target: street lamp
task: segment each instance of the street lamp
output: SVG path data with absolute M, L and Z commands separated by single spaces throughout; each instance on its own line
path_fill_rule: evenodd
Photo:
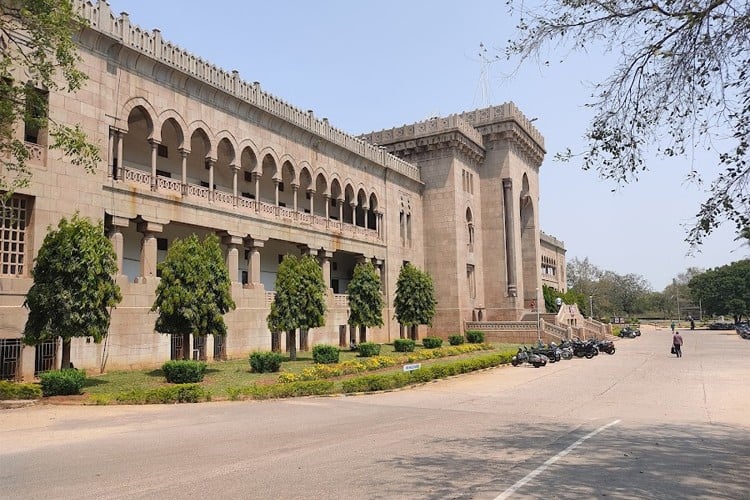
M 591 295 L 589 296 L 590 302 L 590 319 L 594 320 L 593 319 L 593 295 Z
M 540 307 L 539 309 L 540 302 L 539 293 L 539 289 L 537 286 L 536 291 L 536 302 L 537 324 L 537 331 L 538 343 L 542 344 L 541 343 L 540 319 Z

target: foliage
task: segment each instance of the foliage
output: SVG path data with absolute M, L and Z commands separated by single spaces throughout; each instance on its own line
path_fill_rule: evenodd
M 110 309 L 122 300 L 120 289 L 112 277 L 117 271 L 116 255 L 111 243 L 105 236 L 102 223 L 94 226 L 88 218 L 82 218 L 75 214 L 71 220 L 61 219 L 56 230 L 50 229 L 39 250 L 32 273 L 34 282 L 27 294 L 24 304 L 29 310 L 28 318 L 24 329 L 24 343 L 34 345 L 59 337 L 63 338 L 62 367 L 70 367 L 70 338 L 75 337 L 91 337 L 97 344 L 106 336 L 110 322 Z
M 38 399 L 42 397 L 42 389 L 38 384 L 28 383 L 18 383 L 2 380 L 0 380 L 0 400 L 17 400 Z
M 331 345 L 320 344 L 314 346 L 312 353 L 314 362 L 322 364 L 331 364 L 339 362 L 339 351 L 338 347 Z
M 442 339 L 437 337 L 425 337 L 422 341 L 424 348 L 429 349 L 433 349 L 438 348 L 442 346 Z
M 203 380 L 207 366 L 206 363 L 192 360 L 172 360 L 164 363 L 161 368 L 165 376 L 167 382 L 176 384 L 193 383 L 201 382 Z
M 256 351 L 251 353 L 249 356 L 249 361 L 252 371 L 258 373 L 279 372 L 284 357 L 279 353 L 267 351 L 269 352 Z
M 466 342 L 473 344 L 480 344 L 484 341 L 485 335 L 484 337 L 484 332 L 476 330 L 468 330 L 465 332 Z
M 154 329 L 161 333 L 189 335 L 227 335 L 223 314 L 236 307 L 231 295 L 231 282 L 218 239 L 215 235 L 209 235 L 201 242 L 194 233 L 187 238 L 174 240 L 168 250 L 164 261 L 157 266 L 162 277 L 156 289 L 156 297 L 151 310 L 159 312 Z
M 458 360 L 451 363 L 431 365 L 406 373 L 400 372 L 396 373 L 367 375 L 343 381 L 342 389 L 345 393 L 362 392 L 368 392 L 394 389 L 412 384 L 419 383 L 478 370 L 509 363 L 514 353 L 509 351 L 465 360 Z
M 556 313 L 559 309 L 556 303 L 556 299 L 560 298 L 563 304 L 573 305 L 573 304 L 577 305 L 579 309 L 582 313 L 588 309 L 583 308 L 587 306 L 587 297 L 574 289 L 570 289 L 565 292 L 561 292 L 553 288 L 543 284 L 543 295 L 545 302 L 545 311 L 551 313 Z
M 350 312 L 348 324 L 356 326 L 374 327 L 383 325 L 382 312 L 384 305 L 383 297 L 381 291 L 381 284 L 380 277 L 373 264 L 369 262 L 355 265 L 352 279 L 349 283 L 347 289 Z
M 267 399 L 295 397 L 330 394 L 334 392 L 335 386 L 333 382 L 322 380 L 314 380 L 310 381 L 297 381 L 286 383 L 267 385 L 252 385 L 240 388 L 235 388 L 229 391 L 229 396 L 231 400 L 238 400 L 247 397 L 260 400 Z
M 713 269 L 709 269 L 703 273 L 692 277 L 688 284 L 693 300 L 701 301 L 703 309 L 710 315 L 732 315 L 737 323 L 744 317 L 750 316 L 750 259 L 746 259 Z
M 425 324 L 430 326 L 435 313 L 436 303 L 434 287 L 431 276 L 426 272 L 420 270 L 414 266 L 408 263 L 401 268 L 397 282 L 396 293 L 394 301 L 395 313 L 399 323 L 406 326 L 412 326 Z
M 60 149 L 76 165 L 82 165 L 88 172 L 93 172 L 100 161 L 98 146 L 88 142 L 79 125 L 69 126 L 48 120 L 47 92 L 74 93 L 81 88 L 87 77 L 77 67 L 81 61 L 72 37 L 87 23 L 74 9 L 71 0 L 15 0 L 0 3 L 0 97 L 0 154 L 3 158 L 4 169 L 0 176 L 0 207 L 18 189 L 29 185 L 32 176 L 27 164 L 31 156 L 23 141 L 16 138 L 14 129 L 22 121 L 32 130 L 48 130 L 50 149 Z
M 450 335 L 448 339 L 451 346 L 455 346 L 464 344 L 465 340 L 464 336 L 462 335 Z
M 558 156 L 569 161 L 581 155 L 584 169 L 596 169 L 601 176 L 621 184 L 635 179 L 648 168 L 645 158 L 651 145 L 656 146 L 658 155 L 664 157 L 693 157 L 698 147 L 715 153 L 715 162 L 723 166 L 724 171 L 712 181 L 707 198 L 700 206 L 695 223 L 689 231 L 687 241 L 696 246 L 724 220 L 733 221 L 738 231 L 750 225 L 750 169 L 748 162 L 750 123 L 748 19 L 750 8 L 748 3 L 735 0 L 702 0 L 658 3 L 631 1 L 602 2 L 593 0 L 566 2 L 544 2 L 526 11 L 528 4 L 511 0 L 512 9 L 521 10 L 518 38 L 509 43 L 505 53 L 522 61 L 545 56 L 548 48 L 567 45 L 586 52 L 598 47 L 615 56 L 618 64 L 606 80 L 596 85 L 590 106 L 596 111 L 587 133 L 588 148 L 579 155 L 569 151 Z M 691 169 L 687 179 L 701 184 L 703 179 L 697 169 Z
M 416 344 L 415 340 L 409 339 L 394 339 L 394 348 L 396 352 L 413 352 Z
M 381 347 L 379 344 L 371 342 L 366 342 L 359 344 L 358 348 L 359 356 L 364 357 L 376 356 L 380 354 Z
M 286 255 L 278 268 L 275 286 L 276 294 L 266 321 L 270 331 L 279 332 L 285 331 L 290 333 L 290 360 L 296 360 L 296 344 L 294 333 L 298 328 L 304 330 L 324 326 L 326 307 L 325 301 L 326 285 L 324 281 L 321 267 L 312 256 L 307 255 L 299 259 L 292 255 Z
M 45 372 L 39 375 L 42 393 L 44 397 L 60 395 L 75 395 L 80 394 L 86 380 L 85 372 L 74 369 L 64 369 L 64 370 Z
M 162 387 L 151 389 L 136 389 L 118 394 L 115 401 L 122 404 L 162 404 L 185 403 L 194 403 L 211 400 L 211 394 L 198 384 L 190 383 L 183 383 L 170 386 Z

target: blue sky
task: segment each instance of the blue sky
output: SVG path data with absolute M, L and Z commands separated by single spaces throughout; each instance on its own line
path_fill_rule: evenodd
M 732 227 L 724 227 L 706 241 L 698 254 L 690 256 L 683 225 L 690 222 L 704 197 L 699 188 L 683 181 L 692 164 L 688 158 L 667 162 L 655 158 L 637 183 L 620 188 L 573 163 L 557 163 L 552 156 L 567 147 L 580 151 L 591 112 L 584 107 L 591 93 L 591 83 L 601 79 L 613 62 L 600 53 L 571 54 L 565 49 L 548 54 L 552 65 L 543 69 L 533 64 L 526 65 L 509 78 L 515 67 L 502 56 L 501 48 L 514 33 L 515 22 L 502 1 L 425 1 L 381 0 L 377 2 L 336 0 L 278 1 L 110 0 L 113 13 L 128 11 L 131 22 L 147 30 L 159 28 L 164 38 L 225 69 L 239 71 L 242 80 L 260 82 L 263 89 L 302 109 L 313 109 L 317 117 L 327 117 L 336 128 L 355 134 L 416 122 L 435 115 L 446 115 L 513 100 L 544 135 L 548 154 L 542 166 L 540 212 L 542 230 L 565 242 L 568 259 L 588 257 L 595 266 L 622 274 L 642 274 L 658 292 L 679 273 L 690 267 L 710 268 L 747 257 L 748 249 L 735 242 Z M 493 62 L 488 67 L 489 101 L 480 92 L 480 43 L 484 43 Z M 696 163 L 709 180 L 719 170 Z

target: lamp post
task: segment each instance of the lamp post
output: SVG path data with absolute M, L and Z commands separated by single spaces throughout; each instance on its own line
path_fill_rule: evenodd
M 538 343 L 541 343 L 540 319 L 540 310 L 539 289 L 537 286 L 536 291 L 536 301 L 537 323 L 537 331 Z
M 591 295 L 589 296 L 590 304 L 590 319 L 594 320 L 593 319 L 593 295 Z

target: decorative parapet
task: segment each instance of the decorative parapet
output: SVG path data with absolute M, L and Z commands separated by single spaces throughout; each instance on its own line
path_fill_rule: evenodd
M 503 330 L 527 330 L 529 331 L 537 329 L 537 322 L 511 321 L 499 321 L 497 322 L 466 322 L 466 330 L 494 331 Z
M 370 143 L 380 145 L 390 144 L 396 142 L 405 141 L 429 136 L 452 131 L 458 131 L 473 142 L 478 146 L 483 147 L 483 141 L 480 133 L 458 115 L 452 115 L 442 118 L 433 118 L 417 123 L 370 133 L 364 134 L 360 137 Z
M 564 242 L 550 235 L 549 235 L 542 231 L 540 231 L 540 241 L 549 245 L 557 248 L 564 252 L 565 250 Z
M 313 114 L 299 109 L 268 93 L 261 90 L 258 82 L 250 83 L 241 80 L 237 71 L 228 72 L 163 39 L 159 30 L 155 29 L 150 32 L 131 24 L 127 13 L 123 13 L 118 17 L 114 17 L 107 1 L 101 0 L 95 5 L 88 0 L 73 0 L 74 7 L 89 23 L 91 29 L 116 40 L 133 50 L 139 52 L 187 74 L 254 106 L 295 125 L 321 138 L 421 183 L 419 169 L 415 166 L 398 158 L 375 146 L 331 126 L 328 121 L 315 118 Z
M 527 118 L 512 101 L 501 105 L 490 107 L 462 113 L 459 116 L 470 125 L 475 128 L 480 126 L 489 125 L 503 121 L 514 120 L 543 150 L 544 146 L 544 139 L 541 133 L 532 125 L 532 121 Z

